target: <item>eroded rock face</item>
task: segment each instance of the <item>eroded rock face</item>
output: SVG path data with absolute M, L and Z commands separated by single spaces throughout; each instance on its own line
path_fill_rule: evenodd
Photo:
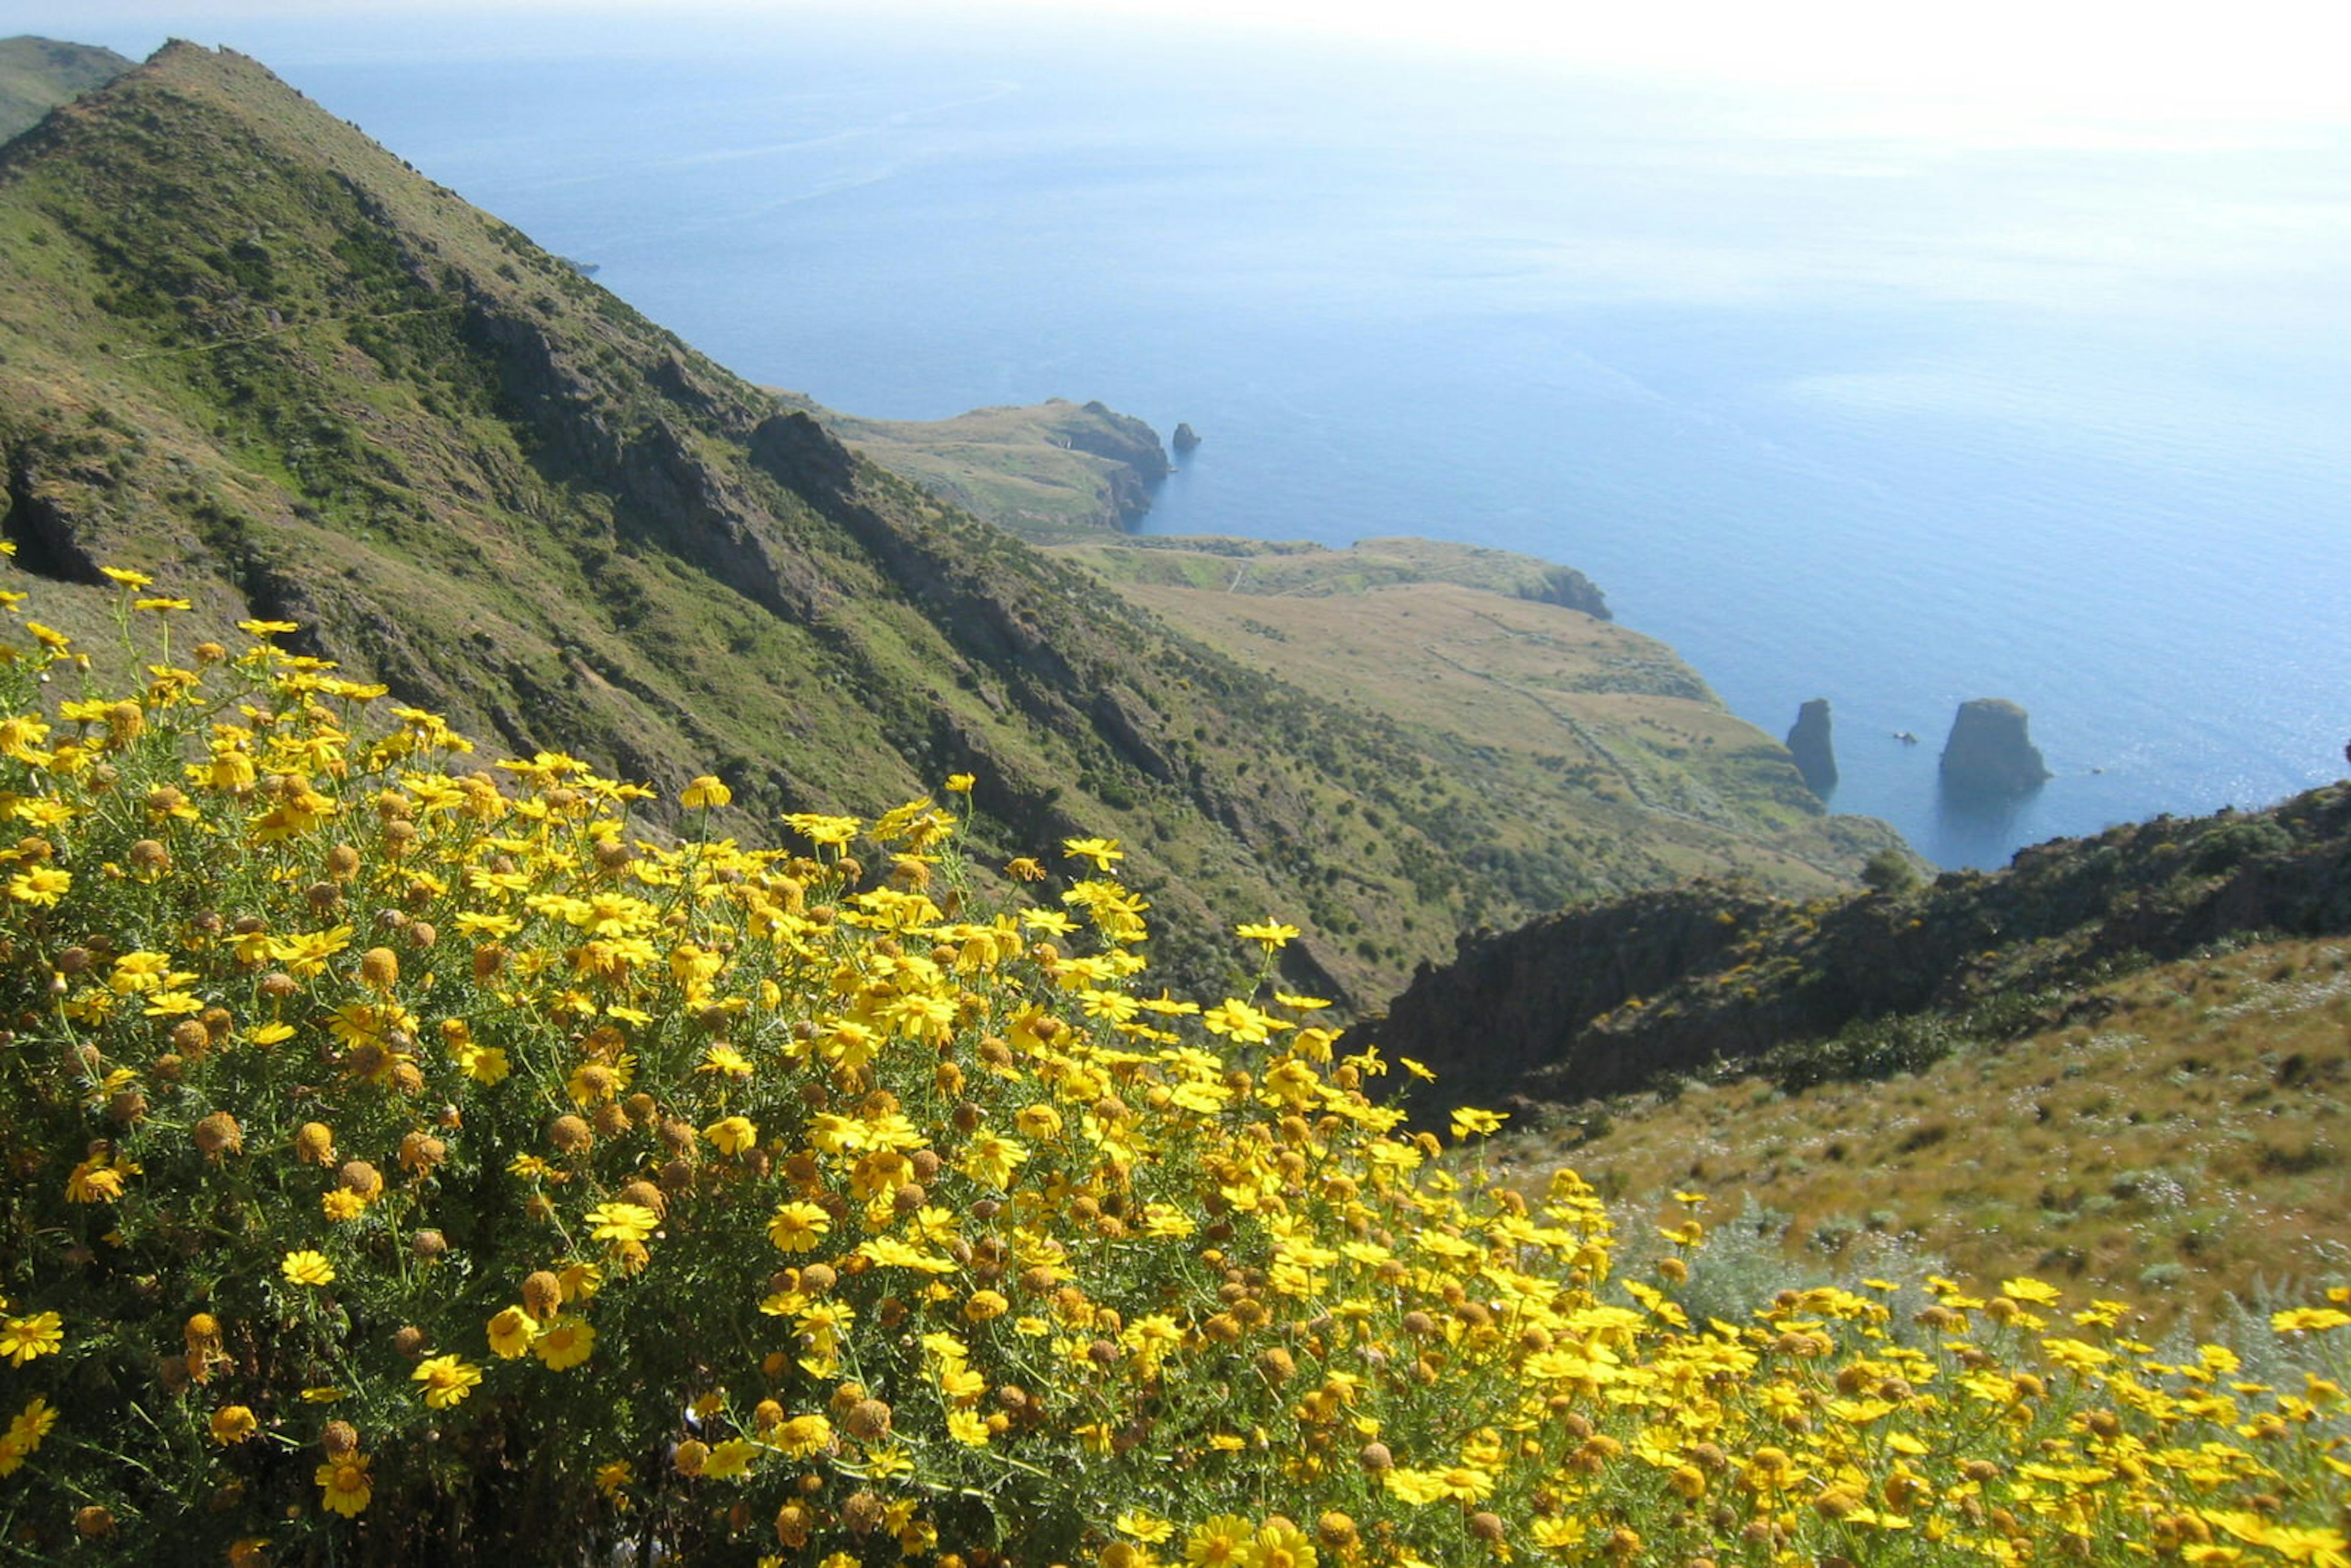
M 1824 800 L 1835 789 L 1839 776 L 1833 746 L 1830 704 L 1824 697 L 1804 701 L 1785 742 L 1808 788 Z
M 1510 931 L 1464 935 L 1449 965 L 1423 965 L 1385 1010 L 1353 1026 L 1334 1050 L 1343 1055 L 1370 1046 L 1426 1064 L 1437 1077 L 1405 1090 L 1402 1102 L 1424 1124 L 1461 1104 L 1522 1110 L 1592 1101 L 1690 1073 L 1721 1082 L 1755 1072 L 1786 1084 L 1907 1071 L 1902 1051 L 1934 1045 L 1934 1030 L 1975 1030 L 1964 1019 L 1980 1006 L 2025 1004 L 2002 1029 L 2049 1029 L 2071 1015 L 2099 1017 L 2088 977 L 2177 959 L 2232 934 L 2269 931 L 2307 936 L 2351 931 L 2351 783 L 2309 791 L 2265 810 L 2154 820 L 2022 850 L 2003 872 L 1953 871 L 1897 894 L 1857 894 L 1830 904 L 1786 903 L 1736 883 L 1697 881 L 1571 908 Z M 1850 1025 L 1911 1015 L 1933 1027 L 1920 1035 L 1839 1037 Z
M 1967 700 L 1959 708 L 1939 764 L 1945 789 L 1966 796 L 2001 798 L 2029 794 L 2051 777 L 2041 753 L 2030 739 L 2027 711 L 2016 703 L 1993 697 Z

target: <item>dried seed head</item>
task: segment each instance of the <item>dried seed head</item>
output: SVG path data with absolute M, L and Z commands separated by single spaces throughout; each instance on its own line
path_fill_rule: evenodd
M 852 1534 L 861 1536 L 869 1534 L 881 1526 L 886 1515 L 886 1505 L 879 1496 L 869 1490 L 859 1490 L 843 1502 L 841 1512 L 841 1523 Z
M 321 1436 L 320 1444 L 322 1449 L 329 1459 L 339 1459 L 346 1458 L 356 1452 L 359 1446 L 359 1436 L 355 1427 L 349 1423 L 339 1419 L 328 1423 Z
M 891 1429 L 893 1414 L 891 1406 L 879 1399 L 864 1398 L 852 1405 L 843 1417 L 843 1428 L 854 1438 L 862 1443 L 873 1444 L 887 1437 Z
M 555 1315 L 561 1306 L 563 1292 L 560 1279 L 551 1271 L 538 1270 L 526 1277 L 521 1287 L 523 1304 L 533 1317 L 543 1321 Z
M 214 1112 L 199 1120 L 193 1130 L 194 1142 L 207 1158 L 215 1161 L 224 1154 L 241 1153 L 243 1148 L 242 1131 L 235 1118 L 226 1112 Z

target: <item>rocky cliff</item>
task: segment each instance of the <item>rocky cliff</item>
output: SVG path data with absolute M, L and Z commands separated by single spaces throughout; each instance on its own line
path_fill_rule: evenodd
M 1805 701 L 1801 706 L 1798 718 L 1787 736 L 1786 744 L 1806 785 L 1824 800 L 1835 789 L 1839 777 L 1834 748 L 1830 704 L 1824 697 Z
M 1124 533 L 1146 517 L 1157 487 L 1170 471 L 1168 455 L 1150 425 L 1094 402 L 1080 404 L 1056 399 L 1034 405 L 980 409 L 940 421 L 883 421 L 860 418 L 824 408 L 798 394 L 782 394 L 787 404 L 811 414 L 853 449 L 943 497 L 1035 542 L 1054 543 Z
M 1963 797 L 2001 799 L 2030 794 L 2051 777 L 2040 752 L 2030 739 L 2028 716 L 2021 706 L 2004 699 L 1980 698 L 1963 702 L 1957 713 L 1940 759 L 1940 776 L 1945 789 Z
M 2262 933 L 2309 936 L 2351 932 L 2351 784 L 2308 792 L 2262 812 L 2157 820 L 2024 850 L 2001 873 L 1951 873 L 1899 896 L 1871 892 L 1798 904 L 1717 882 L 1641 894 L 1549 917 L 1517 930 L 1465 936 L 1452 964 L 1422 967 L 1406 991 L 1348 1038 L 1424 1061 L 1439 1072 L 1426 1103 L 1568 1103 L 1634 1089 L 1672 1074 L 1764 1071 L 1792 1085 L 1917 1066 L 1954 1019 L 1977 1009 L 2064 1008 L 2064 990 L 2090 976 L 2179 957 L 2211 943 Z

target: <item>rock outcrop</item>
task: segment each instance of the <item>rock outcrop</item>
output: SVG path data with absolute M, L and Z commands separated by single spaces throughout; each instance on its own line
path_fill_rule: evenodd
M 1438 1078 L 1407 1092 L 1415 1117 L 1432 1123 L 1452 1105 L 1562 1105 L 1651 1086 L 1675 1074 L 1763 1075 L 1785 1087 L 1910 1070 L 1991 1022 L 1965 1020 L 1983 1009 L 2042 1028 L 2064 1014 L 2066 992 L 2093 977 L 2177 958 L 2236 934 L 2258 931 L 2314 936 L 2351 932 L 2351 783 L 2311 791 L 2259 812 L 2152 820 L 2024 849 L 2000 873 L 1951 872 L 1902 893 L 1860 893 L 1829 903 L 1792 904 L 1733 883 L 1696 882 L 1563 911 L 1512 931 L 1463 936 L 1452 964 L 1423 967 L 1386 1010 L 1347 1031 L 1342 1051 L 1370 1046 L 1426 1063 Z
M 2012 702 L 1995 698 L 1977 698 L 1963 703 L 1959 709 L 1939 762 L 1943 786 L 1954 794 L 1979 799 L 2003 799 L 2029 794 L 2051 777 L 2041 754 L 2030 738 L 2026 709 Z
M 1170 445 L 1178 455 L 1187 455 L 1201 444 L 1201 438 L 1188 423 L 1179 423 L 1172 434 Z
M 1797 720 L 1788 734 L 1785 742 L 1807 786 L 1824 800 L 1834 789 L 1840 778 L 1834 753 L 1830 704 L 1826 698 L 1815 698 L 1802 704 Z
M 1056 398 L 1027 407 L 987 407 L 940 421 L 878 421 L 841 414 L 797 393 L 778 393 L 778 401 L 816 419 L 848 446 L 944 498 L 1035 542 L 1061 543 L 1105 533 L 1123 533 L 1139 525 L 1172 465 L 1158 436 L 1147 423 L 1093 401 L 1081 405 Z
M 1102 458 L 1116 465 L 1112 475 L 1113 498 L 1123 528 L 1132 528 L 1149 511 L 1152 493 L 1172 469 L 1166 455 L 1152 427 L 1141 420 L 1114 412 L 1097 400 L 1082 404 L 1082 413 L 1092 417 L 1094 423 L 1071 428 L 1065 436 L 1071 449 Z

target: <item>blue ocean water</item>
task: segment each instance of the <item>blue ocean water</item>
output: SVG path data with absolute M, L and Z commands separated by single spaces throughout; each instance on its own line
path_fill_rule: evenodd
M 2262 803 L 2343 774 L 2351 677 L 2351 126 L 1971 122 L 1922 126 L 1896 102 L 1628 79 L 1330 46 L 1248 47 L 1219 34 L 799 17 L 716 34 L 589 19 L 553 32 L 540 20 L 404 36 L 384 23 L 176 27 L 247 51 L 433 175 L 562 254 L 599 265 L 598 280 L 739 372 L 865 415 L 934 418 L 981 404 L 1089 397 L 1207 440 L 1162 491 L 1149 528 L 1332 542 L 1405 532 L 1495 544 L 1579 566 L 1604 586 L 1621 622 L 1673 643 L 1741 715 L 1777 735 L 1806 697 L 1832 699 L 1844 777 L 1834 807 L 1886 817 L 1938 862 L 1996 865 L 2019 845 L 2149 815 Z M 2056 778 L 2006 812 L 1959 813 L 1939 799 L 1935 758 L 1958 702 L 1981 695 L 2023 702 Z

